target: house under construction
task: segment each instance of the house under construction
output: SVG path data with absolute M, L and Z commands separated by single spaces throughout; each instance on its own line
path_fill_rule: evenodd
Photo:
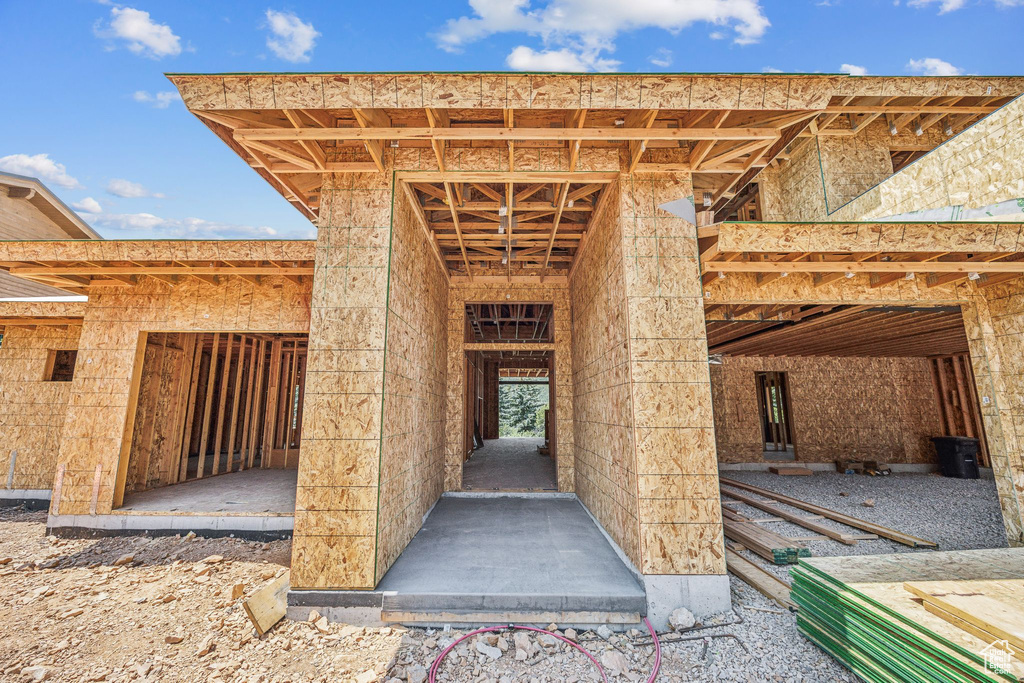
M 89 296 L 86 302 L 1 302 L 0 460 L 10 490 L 51 489 L 49 526 L 55 533 L 200 532 L 294 537 L 289 604 L 353 620 L 428 622 L 440 615 L 568 623 L 661 621 L 678 605 L 703 615 L 729 608 L 718 468 L 730 463 L 830 463 L 838 458 L 920 466 L 935 463 L 934 435 L 979 437 L 983 465 L 993 468 L 1009 544 L 1024 545 L 1024 126 L 1024 77 L 899 78 L 826 75 L 420 74 L 170 75 L 190 111 L 317 227 L 316 241 L 0 241 L 0 266 L 12 276 Z M 463 471 L 497 434 L 499 383 L 522 376 L 549 386 L 546 451 L 519 460 L 547 473 L 507 471 L 488 486 L 506 496 L 466 494 Z M 49 381 L 65 381 L 60 392 L 38 392 Z M 58 348 L 78 351 L 69 368 Z

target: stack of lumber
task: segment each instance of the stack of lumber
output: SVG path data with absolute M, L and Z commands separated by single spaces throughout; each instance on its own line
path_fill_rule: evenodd
M 723 507 L 723 523 L 725 536 L 760 556 L 778 565 L 789 564 L 796 564 L 801 557 L 810 557 L 810 550 L 804 545 L 763 527 L 751 520 L 733 511 Z
M 748 491 L 795 508 L 832 520 L 877 536 L 889 539 L 911 547 L 936 547 L 937 543 L 923 539 L 827 508 L 741 482 L 722 477 L 719 483 L 737 489 Z M 726 495 L 736 497 L 731 492 Z
M 1024 548 L 805 559 L 790 572 L 793 578 L 791 597 L 798 607 L 798 630 L 867 681 L 944 681 L 998 683 L 1018 680 L 1024 673 L 1024 661 L 1011 659 L 1004 670 L 986 665 L 986 654 L 992 655 L 991 643 L 1008 635 L 1021 635 L 1021 603 L 1015 593 L 1024 578 Z M 1001 589 L 997 599 L 992 583 L 1012 586 Z M 986 600 L 973 594 L 987 590 Z M 946 617 L 935 614 L 936 609 L 946 612 Z M 1007 609 L 1007 600 L 1018 600 Z

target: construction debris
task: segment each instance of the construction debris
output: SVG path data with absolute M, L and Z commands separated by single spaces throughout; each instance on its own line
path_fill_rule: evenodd
M 279 621 L 285 616 L 287 604 L 286 598 L 290 583 L 290 572 L 285 572 L 272 582 L 255 593 L 242 604 L 258 635 L 263 636 Z
M 777 467 L 773 466 L 768 468 L 771 473 L 782 476 L 809 476 L 813 475 L 813 471 L 809 468 L 797 466 Z

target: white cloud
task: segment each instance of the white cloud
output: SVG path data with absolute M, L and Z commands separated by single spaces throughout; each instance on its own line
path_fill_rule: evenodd
M 164 194 L 150 191 L 141 184 L 123 179 L 115 179 L 109 181 L 106 188 L 107 192 L 112 195 L 124 198 L 138 198 L 147 197 L 164 198 Z
M 907 63 L 907 68 L 913 72 L 928 76 L 954 76 L 963 74 L 963 69 L 955 66 L 943 60 L 931 57 L 920 59 L 912 59 Z
M 934 4 L 938 5 L 940 14 L 943 14 L 961 9 L 967 5 L 967 0 L 909 0 L 908 6 L 915 7 L 926 7 Z M 1004 8 L 1019 7 L 1024 6 L 1024 0 L 993 0 L 998 7 Z
M 620 63 L 614 60 L 598 58 L 598 52 L 576 52 L 568 48 L 553 50 L 536 51 L 526 46 L 516 46 L 506 59 L 507 65 L 514 70 L 527 71 L 561 72 L 614 71 Z
M 153 107 L 159 109 L 164 109 L 168 108 L 170 104 L 177 101 L 181 101 L 181 97 L 179 93 L 175 91 L 165 91 L 150 93 L 144 90 L 138 90 L 133 93 L 133 99 L 137 102 L 149 104 Z
M 97 27 L 96 32 L 99 37 L 117 39 L 125 42 L 128 49 L 133 53 L 156 59 L 168 56 L 178 56 L 182 50 L 180 37 L 176 35 L 168 25 L 155 22 L 148 12 L 128 7 L 113 6 L 111 10 L 111 19 L 108 27 Z
M 666 68 L 672 65 L 673 55 L 672 51 L 666 48 L 659 48 L 654 54 L 648 58 L 649 62 L 658 67 Z
M 617 0 L 548 0 L 544 6 L 531 7 L 530 0 L 468 0 L 474 14 L 449 20 L 436 38 L 439 46 L 448 52 L 460 52 L 466 45 L 498 33 L 522 33 L 539 37 L 543 43 L 541 51 L 519 46 L 509 56 L 506 62 L 530 63 L 558 61 L 597 70 L 618 63 L 600 56 L 602 52 L 614 52 L 616 36 L 623 32 L 649 28 L 661 28 L 674 34 L 698 22 L 708 23 L 721 28 L 730 28 L 735 32 L 734 42 L 740 44 L 756 43 L 771 25 L 763 12 L 759 0 L 632 0 L 628 2 Z
M 311 23 L 302 22 L 294 13 L 277 11 L 268 9 L 265 15 L 272 35 L 267 38 L 267 46 L 277 57 L 290 62 L 309 62 L 317 39 L 321 35 Z
M 720 31 L 714 31 L 709 34 L 709 38 L 713 40 L 722 40 L 727 37 L 725 33 Z
M 216 239 L 268 239 L 277 237 L 279 232 L 268 226 L 250 226 L 226 223 L 191 217 L 183 219 L 168 219 L 149 213 L 133 213 L 127 214 L 101 213 L 90 217 L 91 222 L 96 226 L 120 233 L 120 237 L 131 236 L 177 238 Z
M 5 171 L 16 174 L 38 178 L 46 184 L 53 185 L 68 189 L 79 189 L 83 187 L 77 179 L 67 173 L 65 166 L 52 160 L 46 153 L 32 155 L 16 154 L 0 157 L 0 171 Z
M 865 67 L 853 64 L 843 63 L 840 68 L 840 72 L 849 74 L 855 76 L 864 76 L 869 73 Z
M 86 197 L 78 202 L 74 202 L 71 206 L 78 211 L 88 213 L 92 213 L 94 214 L 102 212 L 102 207 L 98 201 L 91 197 Z
M 761 69 L 762 73 L 783 73 L 783 70 L 775 67 L 770 66 L 766 66 Z

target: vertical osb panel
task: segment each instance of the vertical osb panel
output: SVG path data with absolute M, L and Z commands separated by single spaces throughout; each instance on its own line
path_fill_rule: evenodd
M 832 220 L 865 220 L 923 210 L 957 206 L 977 208 L 1000 202 L 1024 197 L 1024 138 L 1019 134 L 1024 122 L 1024 99 L 1018 98 L 948 141 L 835 213 Z M 940 133 L 938 125 L 926 132 L 933 135 Z
M 1020 389 L 1024 380 L 1024 287 L 1017 281 L 978 291 L 973 298 L 972 305 L 963 305 L 965 325 L 991 461 L 1008 541 L 1011 546 L 1024 546 L 1024 396 Z
M 576 484 L 577 495 L 636 566 L 640 564 L 636 460 L 633 429 L 633 410 L 629 379 L 629 348 L 623 258 L 623 245 L 618 196 L 621 188 L 616 183 L 603 191 L 613 193 L 607 209 L 597 222 L 589 227 L 586 247 L 582 249 L 569 283 L 573 315 L 572 335 Z
M 861 459 L 892 463 L 934 463 L 936 457 L 928 438 L 940 432 L 940 414 L 934 394 L 928 361 L 922 358 L 792 357 L 726 357 L 721 365 L 711 366 L 716 441 L 719 463 L 760 462 L 764 455 L 755 373 L 766 371 L 786 371 L 791 410 L 790 424 L 798 460 L 804 462 L 830 462 L 836 459 Z
M 292 586 L 299 588 L 372 588 L 375 584 L 382 422 L 382 398 L 392 200 L 392 173 L 337 174 L 327 180 L 322 201 L 310 315 L 309 355 L 307 372 L 293 542 Z
M 555 373 L 553 388 L 555 397 L 556 443 L 556 462 L 558 489 L 563 492 L 575 491 L 574 456 L 573 360 L 570 346 L 571 336 L 571 316 L 568 288 L 565 283 L 549 284 L 545 283 L 531 284 L 492 282 L 478 284 L 468 283 L 451 284 L 448 296 L 448 336 L 446 416 L 445 478 L 444 487 L 445 491 L 458 491 L 462 489 L 463 437 L 466 421 L 463 399 L 465 389 L 464 352 L 465 308 L 466 302 L 552 302 L 553 314 Z
M 3 486 L 7 486 L 10 473 L 10 459 L 15 452 L 14 478 L 9 481 L 11 489 L 50 489 L 53 480 L 62 428 L 71 391 L 71 382 L 44 382 L 44 375 L 50 350 L 77 348 L 81 327 L 41 327 L 36 328 L 6 327 L 0 347 L 0 475 Z
M 444 479 L 445 391 L 447 356 L 447 281 L 404 193 L 397 193 L 394 200 L 387 320 L 385 373 L 383 391 L 383 425 L 376 579 L 380 579 L 419 529 L 424 515 L 441 494 Z
M 695 226 L 657 207 L 692 194 L 689 175 L 623 176 L 620 204 L 630 346 L 630 377 L 633 405 L 639 508 L 641 570 L 646 574 L 724 574 L 725 568 L 712 411 L 712 401 Z
M 90 295 L 80 336 L 78 357 L 56 464 L 66 466 L 60 498 L 52 500 L 51 511 L 63 514 L 89 514 L 93 495 L 96 466 L 100 465 L 100 482 L 95 512 L 106 515 L 113 507 L 115 482 L 128 413 L 134 365 L 141 333 L 149 331 L 306 331 L 309 319 L 309 284 L 298 285 L 281 277 L 265 276 L 259 285 L 235 278 L 227 278 L 218 286 L 188 279 L 174 286 L 146 278 L 133 287 L 106 290 Z

